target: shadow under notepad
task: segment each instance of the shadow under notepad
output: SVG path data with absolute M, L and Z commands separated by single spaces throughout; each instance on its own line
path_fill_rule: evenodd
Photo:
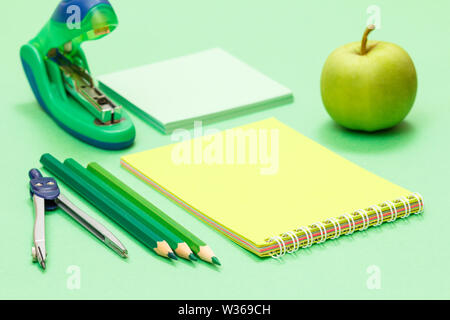
M 414 138 L 417 134 L 415 127 L 405 120 L 393 128 L 371 133 L 359 131 L 355 131 L 347 129 L 330 120 L 323 123 L 319 126 L 318 131 L 319 143 L 323 143 L 326 146 L 336 147 L 345 151 L 361 153 L 375 153 L 383 151 L 396 150 L 405 146 L 413 142 Z

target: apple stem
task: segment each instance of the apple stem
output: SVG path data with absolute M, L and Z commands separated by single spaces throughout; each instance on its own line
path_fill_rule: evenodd
M 367 43 L 367 39 L 370 32 L 372 31 L 376 28 L 374 24 L 371 24 L 367 26 L 363 35 L 363 37 L 361 43 L 361 48 L 360 53 L 361 55 L 365 55 L 367 53 L 367 49 L 366 47 Z

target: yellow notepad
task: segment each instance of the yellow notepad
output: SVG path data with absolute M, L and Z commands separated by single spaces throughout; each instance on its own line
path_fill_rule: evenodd
M 126 156 L 120 160 L 123 166 L 189 211 L 243 247 L 260 256 L 279 256 L 319 242 L 400 218 L 423 212 L 423 201 L 422 197 L 373 174 L 336 154 L 275 119 L 271 118 L 229 130 Z M 180 132 L 175 137 L 188 139 L 188 131 Z

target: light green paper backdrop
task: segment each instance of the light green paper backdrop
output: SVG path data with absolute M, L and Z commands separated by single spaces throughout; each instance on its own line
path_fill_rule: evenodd
M 296 101 L 291 105 L 216 124 L 214 128 L 225 129 L 273 116 L 358 164 L 400 185 L 423 194 L 427 203 L 424 217 L 414 217 L 304 250 L 279 262 L 271 259 L 260 260 L 206 226 L 120 168 L 118 159 L 121 155 L 168 144 L 171 136 L 163 136 L 134 116 L 138 139 L 130 150 L 115 152 L 99 150 L 84 144 L 65 133 L 38 107 L 23 73 L 19 58 L 19 46 L 32 38 L 48 19 L 58 1 L 2 1 L 0 26 L 2 46 L 0 51 L 1 135 L 1 186 L 2 202 L 0 226 L 0 298 L 126 298 L 193 299 L 230 298 L 261 299 L 312 298 L 450 298 L 449 201 L 450 131 L 450 42 L 449 1 L 291 1 L 232 0 L 150 1 L 146 0 L 112 1 L 120 20 L 120 26 L 113 34 L 99 41 L 86 44 L 85 49 L 94 74 L 101 74 L 216 47 L 221 47 L 294 91 Z M 27 189 L 27 171 L 38 165 L 40 154 L 50 152 L 59 158 L 74 157 L 81 162 L 98 161 L 208 242 L 223 262 L 223 268 L 214 268 L 204 263 L 170 262 L 157 257 L 63 186 L 63 192 L 78 205 L 111 228 L 129 249 L 130 257 L 126 262 L 103 246 L 62 212 L 48 214 L 46 224 L 48 270 L 44 273 L 31 263 L 33 212 Z M 366 8 L 373 3 L 381 8 L 382 28 L 372 33 L 370 38 L 398 43 L 408 51 L 416 64 L 419 80 L 419 88 L 415 106 L 405 122 L 393 130 L 374 135 L 347 132 L 334 125 L 322 106 L 319 88 L 320 71 L 326 58 L 335 47 L 360 39 L 367 19 Z M 369 290 L 366 285 L 368 266 L 378 266 L 381 273 L 381 290 Z M 81 273 L 80 290 L 70 290 L 67 286 L 69 266 L 79 266 Z

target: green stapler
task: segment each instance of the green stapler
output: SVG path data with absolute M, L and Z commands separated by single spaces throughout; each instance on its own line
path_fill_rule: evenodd
M 65 130 L 81 140 L 94 146 L 106 149 L 121 149 L 130 146 L 135 138 L 135 128 L 130 118 L 121 107 L 115 103 L 97 88 L 90 74 L 89 67 L 81 45 L 85 41 L 99 39 L 113 31 L 118 25 L 117 16 L 108 0 L 62 0 L 56 9 L 51 18 L 35 38 L 21 48 L 20 55 L 25 72 L 33 92 L 42 108 Z

